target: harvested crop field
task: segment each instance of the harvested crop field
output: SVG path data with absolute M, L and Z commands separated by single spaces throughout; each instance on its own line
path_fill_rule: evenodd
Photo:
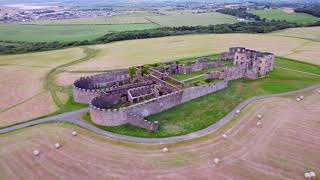
M 305 172 L 312 171 L 320 174 L 320 146 L 319 131 L 320 125 L 319 118 L 320 95 L 314 91 L 303 94 L 306 99 L 297 103 L 294 96 L 261 100 L 245 108 L 236 120 L 231 122 L 212 134 L 201 138 L 177 143 L 165 144 L 138 144 L 108 139 L 71 125 L 63 124 L 49 124 L 33 127 L 3 135 L 0 140 L 0 172 L 3 179 L 20 179 L 27 177 L 34 179 L 75 179 L 79 178 L 126 179 L 148 179 L 152 178 L 165 179 L 283 179 L 302 179 Z M 256 117 L 258 113 L 263 114 L 262 127 L 256 127 Z M 34 149 L 39 149 L 41 153 L 37 158 L 31 154 Z M 52 147 L 55 142 L 61 143 L 62 147 L 57 150 Z M 218 166 L 213 163 L 214 158 L 220 158 L 221 162 Z M 80 134 L 74 137 L 70 134 L 75 128 Z M 163 147 L 169 147 L 169 153 L 160 152 Z M 220 137 L 224 133 L 228 135 L 227 140 Z
M 19 104 L 4 111 L 0 113 L 0 127 L 22 122 L 26 120 L 32 119 L 36 117 L 40 117 L 54 112 L 58 109 L 54 103 L 49 93 L 47 92 L 43 92 L 38 94 L 37 94 L 31 98 Z
M 102 73 L 103 72 L 94 73 L 86 72 L 88 73 L 74 72 L 65 72 L 58 74 L 56 78 L 56 82 L 58 85 L 67 86 L 71 85 L 73 84 L 75 80 L 79 79 L 80 77 L 89 76 Z
M 88 62 L 69 67 L 68 70 L 102 70 L 127 67 L 130 66 L 135 65 L 180 59 L 179 58 L 200 56 L 227 51 L 229 47 L 236 46 L 241 46 L 257 50 L 273 52 L 278 56 L 286 57 L 294 53 L 296 57 L 300 57 L 300 54 L 304 54 L 302 60 L 316 64 L 320 64 L 320 58 L 314 53 L 316 51 L 304 50 L 304 47 L 312 48 L 317 47 L 320 43 L 302 39 L 289 37 L 275 36 L 268 34 L 263 35 L 247 34 L 209 34 L 207 35 L 190 35 L 138 40 L 125 41 L 102 45 L 90 46 L 93 48 L 100 50 L 97 56 Z
M 303 28 L 294 28 L 278 31 L 271 33 L 272 35 L 285 36 L 290 37 L 294 37 L 304 39 L 306 39 L 319 42 L 320 40 L 320 27 L 305 27 Z
M 55 103 L 51 99 L 50 95 L 44 85 L 47 79 L 48 73 L 53 69 L 63 64 L 77 60 L 85 55 L 81 48 L 68 49 L 55 51 L 14 55 L 0 56 L 0 77 L 1 75 L 0 84 L 0 127 L 3 126 L 8 125 L 46 115 L 57 110 Z

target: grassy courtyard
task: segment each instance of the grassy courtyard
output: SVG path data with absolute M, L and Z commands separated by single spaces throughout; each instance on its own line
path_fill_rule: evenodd
M 203 69 L 205 70 L 196 71 L 191 73 L 183 74 L 174 74 L 170 77 L 172 77 L 176 79 L 182 81 L 180 80 L 185 80 L 190 78 L 204 74 L 205 74 L 214 70 L 216 70 L 224 67 L 225 66 L 230 66 L 234 63 L 230 61 L 223 61 L 221 64 L 221 66 L 213 68 Z
M 249 98 L 256 96 L 275 93 L 280 93 L 304 88 L 314 84 L 320 84 L 320 77 L 312 75 L 281 69 L 275 69 L 273 72 L 269 73 L 267 77 L 256 80 L 248 80 L 242 79 L 231 82 L 228 88 L 215 93 L 210 94 L 180 105 L 163 112 L 147 117 L 148 120 L 153 121 L 159 121 L 161 125 L 160 127 L 160 131 L 156 133 L 152 133 L 140 128 L 134 127 L 129 125 L 125 125 L 116 127 L 108 127 L 98 126 L 101 128 L 108 131 L 127 135 L 143 137 L 167 137 L 185 134 L 205 128 L 216 122 L 223 117 L 240 103 Z M 303 66 L 303 71 L 320 74 L 320 67 L 318 66 L 303 63 L 281 58 L 277 58 L 276 62 L 276 66 L 283 66 L 297 70 Z M 87 121 L 90 121 L 90 117 L 87 113 L 84 117 Z

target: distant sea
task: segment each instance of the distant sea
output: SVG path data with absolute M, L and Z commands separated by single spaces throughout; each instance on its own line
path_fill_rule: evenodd
M 49 3 L 31 3 L 29 4 L 13 4 L 3 5 L 7 7 L 18 8 L 24 10 L 40 9 L 43 9 L 55 7 L 57 6 L 51 6 L 47 4 Z

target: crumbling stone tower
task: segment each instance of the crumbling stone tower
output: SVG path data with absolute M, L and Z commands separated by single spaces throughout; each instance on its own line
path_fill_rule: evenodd
M 275 57 L 274 54 L 267 52 L 261 52 L 244 48 L 242 47 L 233 47 L 235 48 L 230 48 L 229 53 L 233 56 L 234 64 L 235 67 L 239 67 L 245 69 L 246 73 L 243 75 L 247 78 L 252 79 L 257 79 L 258 77 L 265 76 L 268 72 L 273 70 L 273 65 Z

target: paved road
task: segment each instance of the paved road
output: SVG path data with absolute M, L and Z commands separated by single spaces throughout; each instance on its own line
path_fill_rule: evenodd
M 64 122 L 69 122 L 80 126 L 101 135 L 113 138 L 130 141 L 144 143 L 164 143 L 173 142 L 192 139 L 195 138 L 206 135 L 213 132 L 224 124 L 232 119 L 236 114 L 236 110 L 240 110 L 250 104 L 259 100 L 272 97 L 276 97 L 289 95 L 299 93 L 301 93 L 320 88 L 320 84 L 303 89 L 284 93 L 267 95 L 256 97 L 251 98 L 239 104 L 235 109 L 230 112 L 216 123 L 202 130 L 188 134 L 179 136 L 164 138 L 142 138 L 122 135 L 109 132 L 105 131 L 94 126 L 86 122 L 81 119 L 80 114 L 88 112 L 89 108 L 87 108 L 50 117 L 36 120 L 5 128 L 0 129 L 0 134 L 5 133 L 27 127 L 51 121 Z

